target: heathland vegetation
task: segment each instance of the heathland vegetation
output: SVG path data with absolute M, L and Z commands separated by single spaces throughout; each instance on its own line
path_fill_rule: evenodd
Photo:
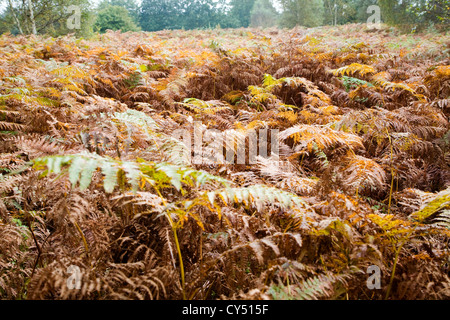
M 209 29 L 93 33 L 88 39 L 73 34 L 56 37 L 38 34 L 47 30 L 37 2 L 32 1 L 37 34 L 25 35 L 34 29 L 27 14 L 17 8 L 5 13 L 16 35 L 6 33 L 0 36 L 0 299 L 450 299 L 450 71 L 449 62 L 450 36 L 436 29 L 443 27 L 438 17 L 432 29 L 409 35 L 383 23 L 379 29 L 361 23 L 322 27 Z M 143 1 L 135 13 L 131 2 L 127 20 L 134 30 L 150 28 L 139 22 L 147 1 Z M 114 10 L 106 5 L 92 25 L 101 25 Z M 236 26 L 248 26 L 254 17 L 234 15 Z M 251 156 L 251 141 L 256 142 L 260 154 Z M 255 12 L 250 5 L 237 11 Z

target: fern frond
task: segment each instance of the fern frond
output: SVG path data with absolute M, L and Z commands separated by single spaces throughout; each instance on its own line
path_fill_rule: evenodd
M 225 256 L 233 254 L 243 249 L 249 250 L 255 255 L 256 259 L 261 265 L 264 264 L 264 255 L 266 252 L 265 247 L 269 248 L 276 256 L 280 255 L 280 245 L 277 243 L 282 243 L 289 240 L 293 241 L 294 244 L 300 248 L 302 247 L 302 239 L 299 233 L 282 232 L 278 232 L 270 236 L 244 243 L 236 245 L 222 253 L 221 256 Z
M 338 174 L 342 174 L 344 186 L 360 192 L 373 189 L 382 190 L 386 185 L 386 174 L 382 167 L 373 160 L 357 155 L 351 155 L 344 161 L 345 165 Z
M 273 78 L 271 75 L 267 74 L 264 77 L 263 88 L 255 87 L 249 87 L 250 91 L 252 95 L 259 94 L 265 94 L 270 96 L 270 93 L 274 93 L 276 94 L 285 86 L 291 89 L 300 89 L 310 96 L 318 99 L 322 102 L 326 104 L 330 104 L 331 100 L 328 95 L 323 92 L 311 81 L 305 78 L 301 77 L 285 77 L 277 79 Z
M 416 212 L 411 215 L 412 218 L 422 222 L 431 218 L 432 218 L 442 210 L 447 210 L 450 206 L 450 187 L 436 194 L 431 200 L 426 202 L 421 208 L 420 210 Z
M 374 74 L 376 72 L 375 68 L 369 65 L 366 65 L 357 63 L 353 63 L 353 64 L 336 69 L 330 71 L 336 76 L 350 76 L 355 74 L 359 74 L 362 76 Z
M 441 227 L 445 228 L 450 229 L 450 210 L 444 210 L 435 218 L 434 219 L 432 225 Z
M 335 283 L 339 282 L 341 283 L 345 283 L 345 277 L 328 272 L 328 273 L 312 277 L 305 280 L 300 283 L 287 286 L 283 284 L 275 285 L 274 283 L 269 290 L 269 292 L 275 300 L 314 300 L 331 298 L 335 290 Z
M 142 112 L 135 110 L 129 109 L 124 112 L 116 112 L 114 115 L 114 119 L 123 123 L 127 125 L 133 125 L 139 129 L 143 129 L 147 131 L 154 131 L 158 129 L 158 126 L 154 119 Z
M 309 219 L 313 217 L 314 213 L 311 207 L 300 197 L 294 194 L 273 187 L 269 187 L 265 185 L 254 185 L 249 187 L 239 188 L 230 188 L 220 189 L 216 191 L 211 191 L 205 194 L 210 202 L 213 206 L 217 203 L 219 205 L 224 204 L 226 205 L 239 204 L 252 208 L 250 207 L 256 208 L 259 212 L 263 212 L 266 206 L 274 206 L 284 210 L 294 209 L 299 211 L 298 218 L 303 218 L 302 224 L 306 227 L 310 223 Z M 220 199 L 219 203 L 216 199 Z
M 86 190 L 91 183 L 94 172 L 100 169 L 104 176 L 103 186 L 107 193 L 113 192 L 114 188 L 121 183 L 119 177 L 121 172 L 131 186 L 133 191 L 137 191 L 142 183 L 148 183 L 153 186 L 160 187 L 174 187 L 181 192 L 182 184 L 192 186 L 201 187 L 209 183 L 219 183 L 226 186 L 230 183 L 225 179 L 210 174 L 206 172 L 164 163 L 157 164 L 143 161 L 137 162 L 115 160 L 108 157 L 103 157 L 96 154 L 90 154 L 86 153 L 73 155 L 44 157 L 33 160 L 34 168 L 38 170 L 45 170 L 43 173 L 44 176 L 50 173 L 61 174 L 63 167 L 68 167 L 69 180 L 74 188 L 79 183 L 80 190 Z
M 126 112 L 115 113 L 113 119 L 122 123 L 128 127 L 133 127 L 135 130 L 143 132 L 148 140 L 156 146 L 158 151 L 160 151 L 167 162 L 182 166 L 187 166 L 191 164 L 191 146 L 184 145 L 186 144 L 176 138 L 158 131 L 162 130 L 161 125 L 159 124 L 151 117 L 142 112 L 130 109 L 129 108 Z
M 218 100 L 204 101 L 199 99 L 193 98 L 187 98 L 181 103 L 177 103 L 182 106 L 183 106 L 197 114 L 205 113 L 208 114 L 215 114 L 227 110 L 231 110 L 230 106 L 226 103 Z
M 396 90 L 402 90 L 406 91 L 419 98 L 420 97 L 413 88 L 411 88 L 408 84 L 399 82 L 392 82 L 387 79 L 389 79 L 389 75 L 385 72 L 375 74 L 372 78 L 372 82 L 376 85 L 393 92 Z
M 294 144 L 299 146 L 311 153 L 317 145 L 318 150 L 325 151 L 325 152 L 332 148 L 343 146 L 346 146 L 348 149 L 355 150 L 364 148 L 362 139 L 358 136 L 341 131 L 334 130 L 326 126 L 321 126 L 305 125 L 301 124 L 290 128 L 279 133 L 279 139 L 282 141 L 289 139 L 293 139 Z
M 260 103 L 273 102 L 277 101 L 277 97 L 267 89 L 262 87 L 254 86 L 249 86 L 248 89 L 252 97 L 251 102 L 258 102 Z
M 26 126 L 22 124 L 11 122 L 0 121 L 0 130 L 3 131 L 24 131 L 26 128 Z
M 29 154 L 30 158 L 34 158 L 59 153 L 65 149 L 56 142 L 55 141 L 51 142 L 44 138 L 36 138 L 32 136 L 28 137 L 20 136 L 22 137 L 17 137 L 9 139 L 15 142 L 16 146 L 25 153 Z

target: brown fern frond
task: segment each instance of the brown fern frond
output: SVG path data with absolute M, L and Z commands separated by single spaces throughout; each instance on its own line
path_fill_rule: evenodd
M 371 159 L 356 155 L 352 155 L 343 160 L 344 166 L 338 171 L 338 175 L 341 174 L 342 176 L 344 187 L 361 194 L 375 190 L 383 190 L 386 186 L 386 182 L 387 176 L 382 166 Z
M 325 126 L 322 127 L 309 125 L 297 125 L 279 133 L 279 139 L 283 141 L 291 138 L 293 144 L 309 152 L 313 151 L 315 145 L 319 150 L 328 151 L 334 148 L 343 146 L 351 150 L 355 150 L 363 148 L 362 139 L 358 136 L 341 131 L 337 131 Z

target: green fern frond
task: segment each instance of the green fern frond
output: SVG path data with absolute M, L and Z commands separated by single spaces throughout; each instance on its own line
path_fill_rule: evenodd
M 355 89 L 360 86 L 364 86 L 373 87 L 373 86 L 374 85 L 369 82 L 355 78 L 347 76 L 343 76 L 339 79 L 341 79 L 347 92 L 348 92 L 351 90 Z
M 139 168 L 135 163 L 118 161 L 111 158 L 102 157 L 96 154 L 81 154 L 61 156 L 55 156 L 33 159 L 35 169 L 40 170 L 44 170 L 43 177 L 51 173 L 60 174 L 64 167 L 68 167 L 69 180 L 72 184 L 72 187 L 76 187 L 78 183 L 81 190 L 86 190 L 92 182 L 93 174 L 100 168 L 104 176 L 104 188 L 107 193 L 111 193 L 118 184 L 118 176 L 120 169 L 124 172 L 130 183 L 133 187 L 133 190 L 137 190 L 140 181 L 140 173 Z
M 115 160 L 108 157 L 103 157 L 96 154 L 85 153 L 72 155 L 43 157 L 33 160 L 35 170 L 44 170 L 43 177 L 51 173 L 61 174 L 64 168 L 68 168 L 69 181 L 71 182 L 73 187 L 79 186 L 81 190 L 86 190 L 91 183 L 94 172 L 100 169 L 104 176 L 103 186 L 107 193 L 111 193 L 116 186 L 125 183 L 119 178 L 124 175 L 126 182 L 130 183 L 132 191 L 137 191 L 142 184 L 148 183 L 152 186 L 159 188 L 175 187 L 178 191 L 182 191 L 183 185 L 199 187 L 202 187 L 209 183 L 218 183 L 224 186 L 230 186 L 230 181 L 210 174 L 206 172 L 184 167 L 163 163 L 154 163 L 142 161 L 135 162 Z

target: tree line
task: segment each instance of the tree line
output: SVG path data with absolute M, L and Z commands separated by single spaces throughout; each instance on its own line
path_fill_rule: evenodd
M 202 29 L 219 27 L 224 28 L 271 27 L 291 28 L 296 26 L 315 27 L 323 25 L 335 25 L 366 22 L 370 15 L 366 9 L 377 4 L 381 9 L 381 20 L 387 24 L 399 26 L 408 31 L 417 31 L 429 27 L 448 30 L 449 22 L 450 2 L 446 0 L 141 0 L 104 0 L 96 6 L 89 0 L 0 0 L 2 11 L 0 15 L 0 33 L 10 32 L 14 34 L 49 34 L 55 36 L 75 32 L 81 36 L 88 36 L 95 32 L 105 32 L 109 29 L 127 31 L 155 31 L 167 29 Z M 70 28 L 66 21 L 75 14 L 79 14 L 81 22 L 78 28 Z M 67 8 L 75 8 L 78 10 L 67 10 Z

